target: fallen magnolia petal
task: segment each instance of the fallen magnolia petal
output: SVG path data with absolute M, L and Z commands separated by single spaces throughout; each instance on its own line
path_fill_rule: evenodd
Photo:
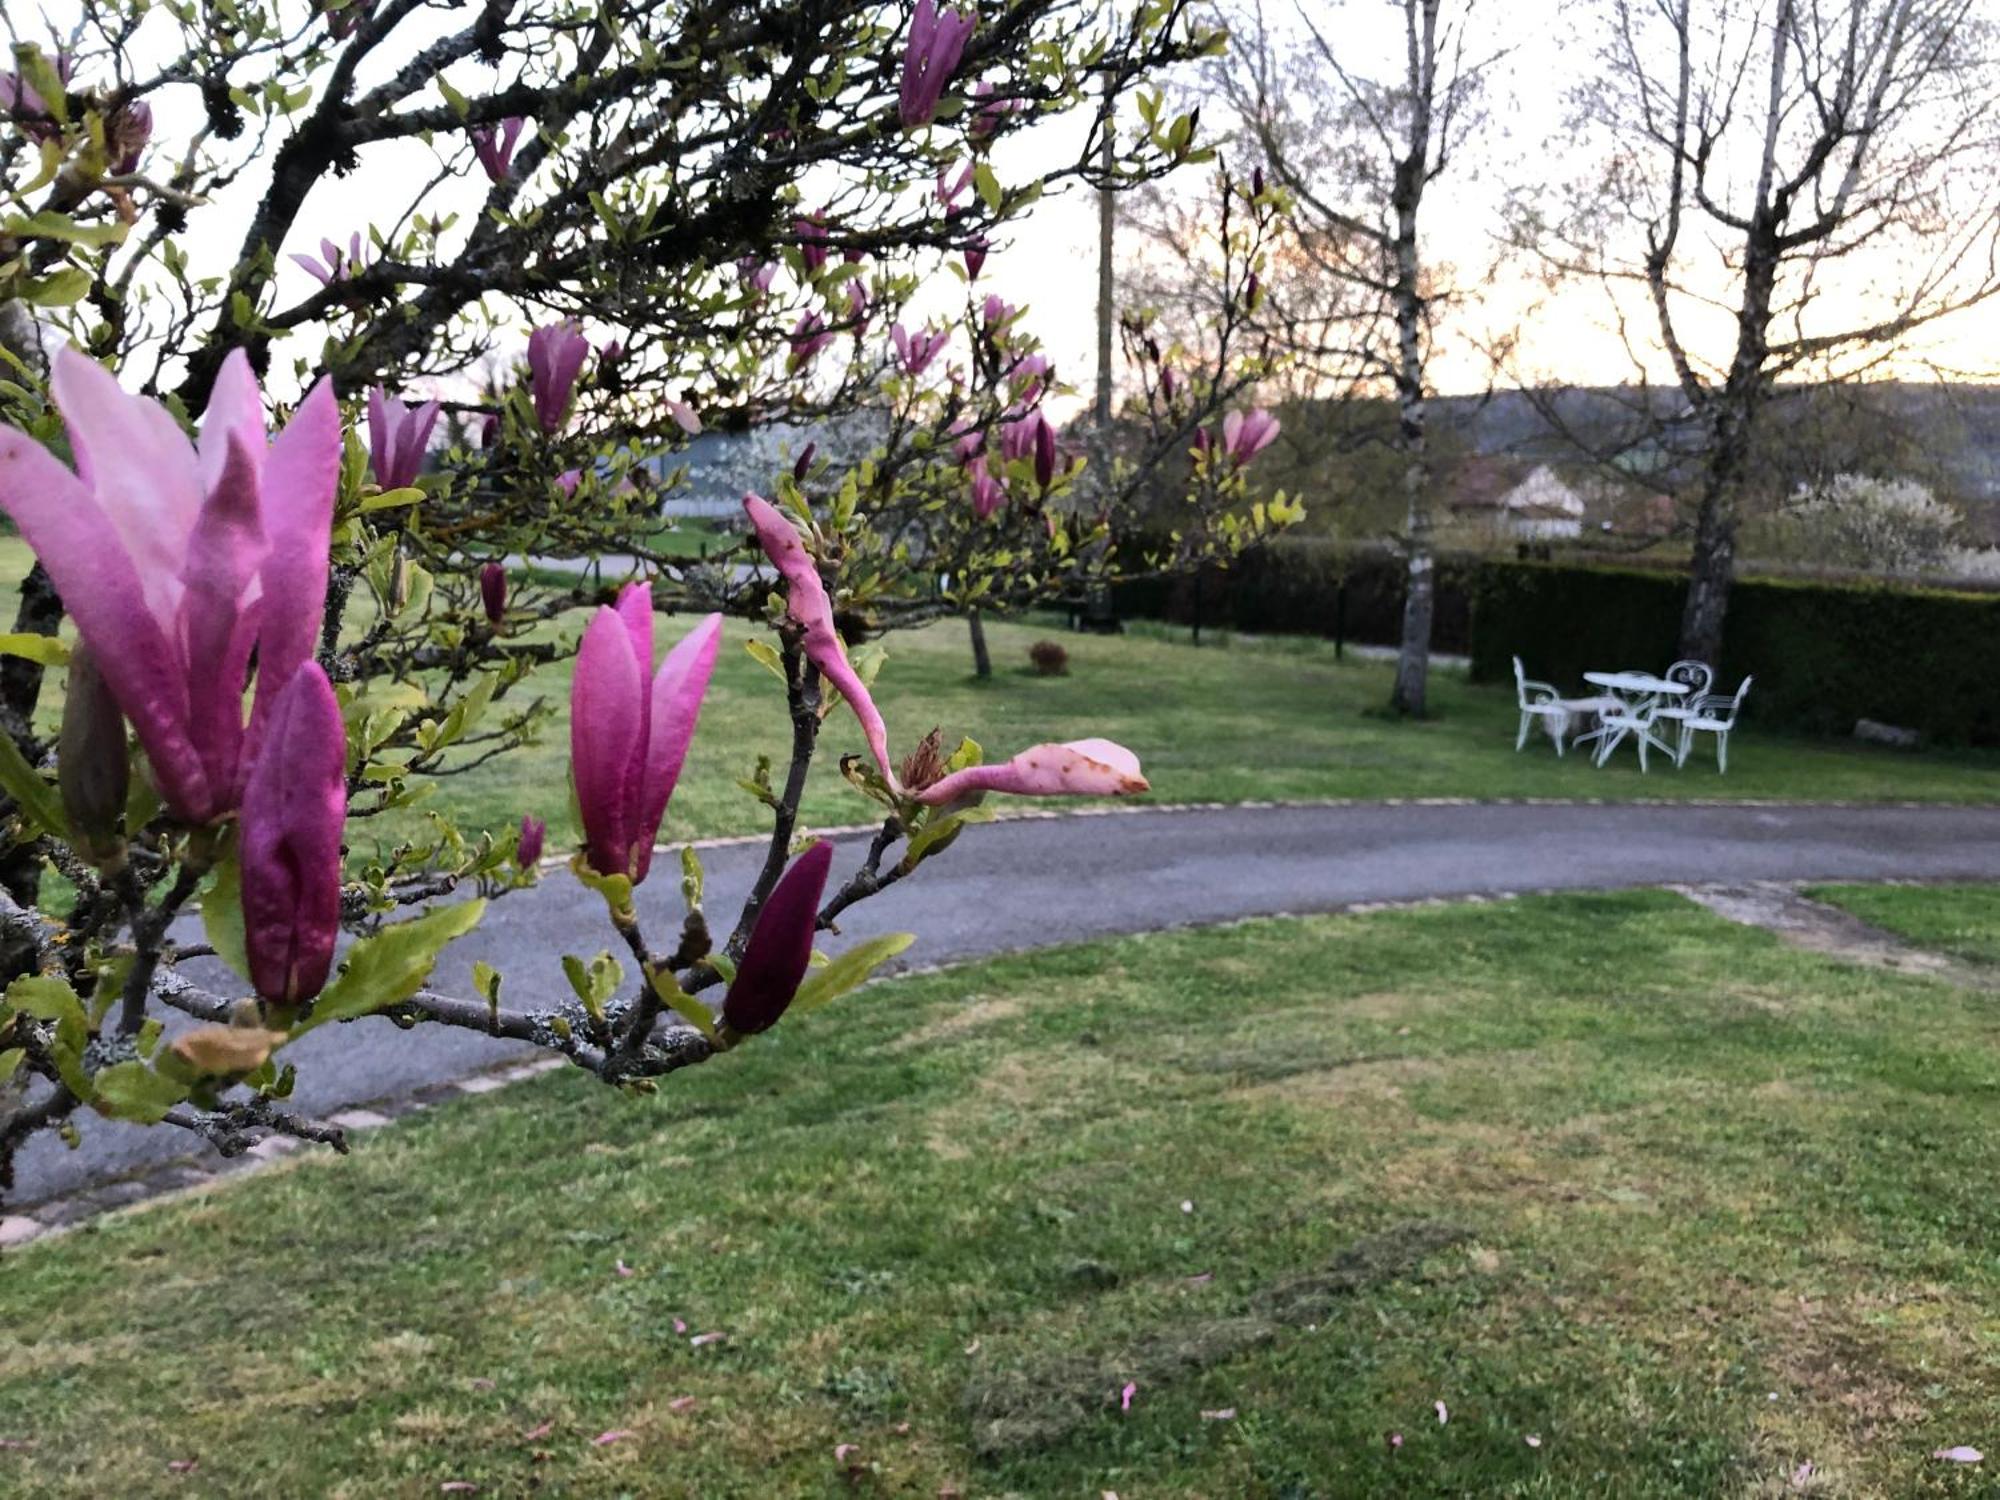
M 636 1437 L 636 1431 L 624 1429 L 615 1429 L 602 1432 L 591 1440 L 593 1446 L 606 1446 Z
M 622 1278 L 628 1278 L 634 1276 L 637 1272 L 620 1258 L 615 1263 L 616 1274 Z
M 1033 746 L 1004 763 L 969 767 L 945 777 L 917 794 L 918 801 L 934 807 L 982 792 L 1032 796 L 1124 796 L 1147 792 L 1150 788 L 1134 752 L 1103 738 Z
M 1120 1411 L 1129 1411 L 1138 1388 L 1135 1382 L 1128 1382 L 1122 1388 L 1120 1399 Z
M 1200 1416 L 1203 1421 L 1211 1421 L 1222 1422 L 1233 1421 L 1238 1414 L 1234 1407 L 1217 1409 L 1205 1409 L 1200 1412 Z
M 691 1346 L 699 1348 L 710 1344 L 725 1341 L 727 1337 L 726 1333 L 720 1332 L 708 1332 L 692 1336 L 689 1341 Z
M 677 1317 L 672 1320 L 673 1330 L 678 1335 L 683 1335 L 687 1333 L 689 1325 L 682 1319 Z
M 199 1465 L 199 1461 L 195 1459 L 169 1461 L 167 1465 L 168 1472 L 176 1474 L 189 1474 L 195 1472 Z
M 1524 1441 L 1526 1445 L 1532 1448 L 1539 1448 L 1542 1444 L 1542 1440 L 1539 1434 L 1531 1434 L 1524 1435 Z
M 1204 1285 L 1212 1282 L 1215 1274 L 1211 1271 L 1207 1271 L 1185 1278 L 1188 1285 Z
M 462 1494 L 477 1493 L 480 1487 L 477 1483 L 463 1480 L 451 1480 L 442 1482 L 439 1487 L 440 1493 L 449 1494 Z
M 1932 1456 L 1937 1459 L 1960 1464 L 1977 1464 L 1982 1462 L 1984 1455 L 1980 1450 L 1967 1445 L 1958 1445 L 1950 1448 L 1935 1450 Z
M 682 1413 L 692 1409 L 698 1404 L 698 1398 L 691 1396 L 682 1396 L 670 1400 L 667 1404 L 669 1410 L 678 1413 Z
M 538 1441 L 549 1436 L 553 1432 L 555 1424 L 552 1419 L 541 1423 L 523 1433 L 522 1438 L 526 1441 Z
M 1449 1422 L 1449 1413 L 1445 1401 L 1439 1400 L 1433 1402 L 1438 1422 L 1441 1426 Z
M 859 1445 L 852 1443 L 840 1443 L 835 1446 L 833 1453 L 836 1462 L 844 1464 L 861 1451 Z
M 1811 1461 L 1804 1461 L 1799 1464 L 1792 1473 L 1790 1482 L 1794 1489 L 1804 1489 L 1811 1479 L 1815 1471 L 1815 1467 Z
M 1390 1431 L 1385 1436 L 1387 1446 L 1392 1453 L 1400 1449 L 1404 1444 L 1404 1437 L 1400 1432 Z

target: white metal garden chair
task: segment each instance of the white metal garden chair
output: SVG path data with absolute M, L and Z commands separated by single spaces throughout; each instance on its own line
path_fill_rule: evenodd
M 1680 720 L 1676 765 L 1683 766 L 1692 751 L 1696 733 L 1711 732 L 1716 738 L 1718 774 L 1726 774 L 1728 741 L 1753 678 L 1746 675 L 1733 695 L 1707 694 L 1686 705 L 1688 715 Z
M 1521 659 L 1516 655 L 1512 660 L 1517 683 L 1517 704 L 1520 714 L 1516 745 L 1517 753 L 1524 748 L 1531 728 L 1536 719 L 1542 719 L 1560 758 L 1563 754 L 1570 729 L 1582 718 L 1597 713 L 1608 700 L 1596 698 L 1567 699 L 1551 683 L 1527 678 Z
M 1694 705 L 1711 691 L 1714 678 L 1713 669 L 1699 660 L 1686 659 L 1674 662 L 1663 675 L 1667 681 L 1685 684 L 1688 690 L 1684 697 L 1663 701 L 1658 707 L 1655 718 L 1677 724 L 1695 715 Z

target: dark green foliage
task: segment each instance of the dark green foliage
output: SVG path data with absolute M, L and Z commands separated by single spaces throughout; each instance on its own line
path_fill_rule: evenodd
M 1744 713 L 1756 723 L 1830 734 L 1848 734 L 1860 717 L 1913 728 L 1940 743 L 2000 745 L 2000 679 L 1993 662 L 2000 636 L 2000 597 L 1867 584 L 1744 578 L 1733 589 L 1716 691 L 1731 691 L 1745 673 L 1756 676 Z M 1477 570 L 1473 587 L 1473 680 L 1499 682 L 1512 678 L 1511 656 L 1520 655 L 1530 675 L 1567 687 L 1580 685 L 1583 670 L 1662 669 L 1673 660 L 1686 584 L 1674 573 L 1490 561 Z
M 1395 644 L 1400 640 L 1406 568 L 1400 555 L 1385 548 L 1356 548 L 1323 538 L 1287 536 L 1244 553 L 1227 567 L 1208 566 L 1196 577 L 1138 580 L 1117 586 L 1116 603 L 1121 615 L 1261 634 L 1299 634 L 1371 644 Z M 1462 654 L 1469 643 L 1469 584 L 1478 560 L 1461 554 L 1438 556 L 1433 649 Z

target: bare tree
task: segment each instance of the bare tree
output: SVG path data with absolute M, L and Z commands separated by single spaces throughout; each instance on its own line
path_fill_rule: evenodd
M 1714 661 L 1721 645 L 1746 482 L 1756 472 L 1760 422 L 1781 381 L 1822 383 L 1879 373 L 1913 357 L 1913 334 L 2000 292 L 2000 71 L 1992 51 L 1997 28 L 1982 0 L 1608 0 L 1599 70 L 1579 89 L 1575 128 L 1596 164 L 1560 223 L 1523 219 L 1559 270 L 1600 280 L 1611 292 L 1636 362 L 1670 368 L 1678 399 L 1648 406 L 1697 443 L 1691 579 L 1681 629 L 1680 654 Z M 1639 318 L 1657 329 L 1657 344 L 1629 336 Z
M 1287 277 L 1273 285 L 1272 305 L 1280 341 L 1311 383 L 1355 395 L 1395 394 L 1397 415 L 1393 441 L 1401 462 L 1408 589 L 1392 707 L 1415 717 L 1425 713 L 1434 596 L 1432 476 L 1427 451 L 1428 363 L 1439 313 L 1455 299 L 1427 251 L 1421 221 L 1428 189 L 1447 171 L 1477 118 L 1483 75 L 1491 59 L 1469 59 L 1466 48 L 1474 0 L 1388 0 L 1399 12 L 1401 66 L 1372 76 L 1354 63 L 1347 25 L 1382 7 L 1349 3 L 1336 15 L 1302 4 L 1282 26 L 1268 21 L 1261 0 L 1223 11 L 1234 38 L 1231 53 L 1211 66 L 1208 83 L 1240 123 L 1240 134 L 1297 209 Z

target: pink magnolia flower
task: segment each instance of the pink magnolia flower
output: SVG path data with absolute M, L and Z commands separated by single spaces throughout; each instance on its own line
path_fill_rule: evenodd
M 326 14 L 329 32 L 337 39 L 346 39 L 368 18 L 376 0 L 320 0 L 320 9 Z
M 349 246 L 344 250 L 330 239 L 322 238 L 319 259 L 308 255 L 294 254 L 290 258 L 324 285 L 358 276 L 362 268 L 363 246 L 361 234 L 357 231 L 351 234 Z
M 346 807 L 346 740 L 341 708 L 330 683 L 317 662 L 305 661 L 275 696 L 263 742 L 250 768 L 241 802 L 239 848 L 245 948 L 253 987 L 266 1001 L 296 1005 L 317 996 L 330 972 L 340 917 L 341 839 Z
M 975 16 L 951 10 L 938 11 L 932 0 L 917 0 L 905 49 L 899 95 L 899 119 L 904 126 L 912 128 L 929 123 L 935 115 L 944 92 L 977 25 Z
M 1033 457 L 1035 462 L 1038 482 L 1045 488 L 1053 474 L 1057 450 L 1055 432 L 1044 413 L 1038 410 L 1016 420 L 1002 425 L 1001 434 L 1002 456 L 1009 461 Z
M 223 360 L 195 446 L 160 403 L 125 393 L 102 367 L 71 347 L 55 357 L 51 385 L 78 467 L 74 474 L 23 432 L 0 427 L 0 501 L 43 564 L 146 752 L 165 804 L 186 823 L 205 823 L 237 807 L 245 771 L 279 690 L 312 654 L 322 626 L 333 499 L 343 446 L 331 382 L 317 383 L 275 442 L 266 438 L 260 389 L 241 349 Z M 246 737 L 241 700 L 253 653 L 258 665 L 257 699 Z
M 976 280 L 983 269 L 991 244 L 985 236 L 978 236 L 967 242 L 962 253 L 968 280 Z
M 635 582 L 622 592 L 615 607 L 600 607 L 584 634 L 574 668 L 571 701 L 571 752 L 576 799 L 585 832 L 585 862 L 602 876 L 625 875 L 636 885 L 646 878 L 658 829 L 686 757 L 718 651 L 722 616 L 710 614 L 667 653 L 656 674 L 653 669 L 653 624 L 650 586 Z
M 854 322 L 853 332 L 857 340 L 865 334 L 871 320 L 872 297 L 868 289 L 860 279 L 847 282 L 846 291 L 850 317 Z
M 30 140 L 40 144 L 59 139 L 62 127 L 49 111 L 47 103 L 36 89 L 19 73 L 9 71 L 0 74 L 0 114 L 10 118 Z M 59 50 L 48 60 L 59 81 L 67 85 L 72 75 L 74 60 L 70 53 Z
M 377 484 L 384 490 L 407 488 L 415 483 L 423 464 L 429 438 L 440 411 L 440 404 L 434 400 L 414 409 L 406 407 L 402 401 L 388 396 L 384 387 L 378 384 L 371 389 L 368 401 L 370 460 Z
M 723 1026 L 737 1035 L 752 1035 L 768 1029 L 779 1020 L 792 1001 L 808 970 L 819 904 L 829 872 L 833 851 L 832 843 L 822 840 L 800 855 L 779 880 L 760 911 L 720 1012 Z
M 906 373 L 913 376 L 920 375 L 950 340 L 946 331 L 922 331 L 915 334 L 909 333 L 900 321 L 891 327 L 891 342 Z
M 497 561 L 488 561 L 480 571 L 479 582 L 483 611 L 490 624 L 499 625 L 504 621 L 508 598 L 508 579 L 504 567 Z
M 807 312 L 798 319 L 790 335 L 791 352 L 790 363 L 795 370 L 807 364 L 833 340 L 833 334 L 827 331 L 824 318 L 816 312 Z
M 566 497 L 573 497 L 582 482 L 583 474 L 581 469 L 574 468 L 561 472 L 555 481 Z
M 948 775 L 916 795 L 926 805 L 942 806 L 979 793 L 994 792 L 1032 796 L 1130 796 L 1150 790 L 1134 753 L 1107 739 L 1086 739 L 1067 743 L 1035 745 L 1002 764 L 970 767 Z
M 1279 420 L 1267 411 L 1259 409 L 1248 412 L 1232 411 L 1224 419 L 1222 448 L 1237 465 L 1246 465 L 1278 436 L 1280 429 Z
M 793 228 L 805 266 L 809 272 L 816 273 L 826 265 L 828 258 L 828 236 L 824 214 L 816 212 L 794 219 Z
M 1033 403 L 1041 393 L 1044 381 L 1053 368 L 1046 357 L 1038 354 L 1028 356 L 1016 361 L 1006 372 L 1006 379 L 1015 386 L 1015 397 L 1023 403 Z
M 136 172 L 152 133 L 154 121 L 150 104 L 144 100 L 132 100 L 117 106 L 106 127 L 107 146 L 112 153 L 111 170 L 114 176 L 122 176 Z
M 972 183 L 976 167 L 971 163 L 967 163 L 954 180 L 951 176 L 948 167 L 940 170 L 937 177 L 935 190 L 937 201 L 948 213 L 955 208 L 958 200 Z
M 1192 436 L 1191 455 L 1198 463 L 1208 455 L 1213 447 L 1214 441 L 1206 427 L 1197 427 Z
M 984 452 L 986 443 L 985 432 L 970 423 L 969 419 L 962 418 L 947 434 L 952 440 L 954 457 L 961 465 L 968 464 Z
M 546 821 L 524 813 L 521 822 L 514 858 L 518 867 L 524 870 L 531 868 L 540 860 L 544 846 L 546 831 Z
M 536 328 L 529 336 L 527 357 L 533 403 L 540 426 L 551 436 L 563 427 L 577 379 L 591 347 L 579 327 L 572 319 Z
M 476 127 L 469 131 L 470 141 L 476 156 L 489 179 L 496 184 L 505 181 L 509 174 L 517 141 L 526 123 L 525 117 L 506 117 L 497 131 L 492 125 Z
M 759 295 L 769 292 L 779 268 L 776 262 L 758 262 L 755 257 L 743 257 L 736 263 L 740 284 Z
M 791 522 L 769 502 L 751 493 L 745 496 L 744 506 L 762 549 L 787 583 L 787 608 L 792 619 L 802 630 L 805 655 L 827 681 L 842 694 L 857 718 L 873 758 L 891 787 L 899 786 L 888 752 L 886 726 L 867 688 L 848 661 L 833 618 L 832 605 L 816 565 Z
M 668 413 L 685 434 L 692 436 L 698 436 L 703 430 L 699 416 L 688 402 L 671 398 L 664 398 L 663 403 Z
M 991 139 L 1011 116 L 1028 108 L 1027 100 L 997 95 L 995 84 L 983 79 L 972 88 L 972 96 L 975 102 L 969 134 L 973 143 L 982 143 Z
M 1017 317 L 1019 309 L 997 294 L 990 294 L 983 300 L 982 315 L 989 332 L 994 332 Z
M 1004 482 L 989 474 L 984 457 L 972 460 L 967 469 L 970 480 L 969 495 L 976 517 L 984 522 L 1005 505 L 1009 497 Z

